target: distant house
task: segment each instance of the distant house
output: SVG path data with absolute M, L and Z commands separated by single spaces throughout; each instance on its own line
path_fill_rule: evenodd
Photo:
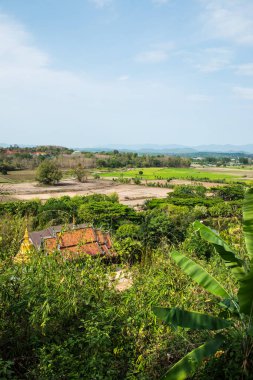
M 77 151 L 72 152 L 71 155 L 76 156 L 81 156 L 82 155 L 81 151 L 75 150 Z
M 14 155 L 20 152 L 17 150 L 12 150 L 6 149 L 4 153 L 7 155 L 12 156 L 10 155 Z
M 32 249 L 42 250 L 47 254 L 57 251 L 61 254 L 61 256 L 67 259 L 77 259 L 83 257 L 84 255 L 97 256 L 108 256 L 106 257 L 114 256 L 114 253 L 111 251 L 112 247 L 111 239 L 109 233 L 88 226 L 84 224 L 75 226 L 71 225 L 66 227 L 61 225 L 57 226 L 53 226 L 43 230 L 30 232 L 26 229 L 24 236 L 21 243 L 20 249 L 14 260 L 16 262 L 21 262 L 29 260 L 29 254 Z
M 49 153 L 38 151 L 34 151 L 36 152 L 32 152 L 30 153 L 34 156 L 45 156 Z

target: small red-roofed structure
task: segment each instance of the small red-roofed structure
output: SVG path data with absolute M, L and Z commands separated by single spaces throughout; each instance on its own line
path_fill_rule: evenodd
M 85 255 L 96 256 L 115 257 L 115 254 L 111 251 L 112 245 L 110 235 L 108 232 L 104 232 L 100 229 L 96 229 L 84 224 L 75 226 L 71 225 L 65 226 L 53 226 L 41 231 L 26 232 L 26 241 L 29 237 L 30 246 L 39 250 L 43 250 L 48 254 L 58 251 L 65 259 L 77 259 L 82 257 Z M 20 255 L 21 250 L 17 255 L 16 258 Z

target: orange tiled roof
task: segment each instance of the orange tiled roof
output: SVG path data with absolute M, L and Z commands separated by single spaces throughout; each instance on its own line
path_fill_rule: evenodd
M 50 253 L 59 249 L 63 256 L 67 258 L 74 258 L 80 257 L 80 255 L 86 254 L 94 256 L 97 255 L 113 255 L 110 251 L 112 247 L 111 240 L 109 233 L 103 233 L 100 229 L 96 229 L 83 225 L 80 225 L 72 228 L 69 225 L 66 231 L 62 226 L 54 226 L 42 231 L 36 231 L 29 234 L 30 239 L 36 248 L 40 248 L 43 246 L 46 252 Z
M 101 230 L 97 230 L 96 232 L 98 240 L 102 243 L 100 244 L 104 244 L 105 242 L 105 238 L 104 234 Z
M 52 237 L 48 237 L 50 238 L 45 238 L 44 241 L 44 247 L 46 250 L 47 251 L 51 252 L 57 249 L 57 242 L 56 238 Z
M 106 244 L 106 246 L 110 249 L 112 247 L 112 243 L 110 235 L 108 232 L 106 232 L 102 235 L 104 235 L 104 240 L 105 238 L 104 244 Z
M 76 229 L 64 232 L 57 233 L 57 236 L 59 240 L 60 245 L 62 248 L 77 245 L 84 244 L 96 241 L 96 237 L 94 229 L 90 227 L 86 227 L 88 228 L 84 228 Z M 98 241 L 100 241 L 99 238 Z

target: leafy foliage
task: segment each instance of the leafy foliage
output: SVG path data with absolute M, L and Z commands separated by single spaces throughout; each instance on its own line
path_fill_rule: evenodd
M 167 326 L 158 326 L 150 306 L 155 298 L 164 303 L 168 298 L 180 302 L 181 294 L 179 290 L 182 285 L 187 292 L 185 299 L 189 302 L 194 299 L 198 302 L 197 295 L 192 296 L 192 286 L 183 276 L 173 263 L 169 266 L 161 252 L 157 252 L 152 267 L 133 267 L 131 271 L 134 283 L 130 290 L 121 293 L 115 290 L 111 275 L 115 269 L 89 257 L 85 260 L 77 263 L 61 261 L 59 256 L 45 256 L 34 253 L 29 263 L 18 266 L 11 263 L 0 268 L 0 349 L 5 367 L 13 371 L 13 378 L 59 379 L 63 378 L 88 379 L 93 378 L 111 380 L 140 378 L 144 380 L 159 378 L 164 355 L 168 352 L 176 359 L 181 356 L 189 343 L 183 336 L 179 336 Z M 175 280 L 169 276 L 173 272 L 176 276 Z M 163 284 L 162 289 L 158 287 L 159 282 Z M 174 341 L 173 345 L 169 342 Z
M 213 330 L 218 330 L 229 327 L 231 324 L 229 321 L 219 318 L 207 315 L 207 314 L 192 312 L 184 310 L 177 308 L 165 308 L 153 307 L 155 314 L 162 320 L 167 323 L 169 323 L 173 326 L 179 326 L 184 328 L 188 328 L 200 330 L 204 329 Z
M 121 220 L 133 220 L 137 219 L 136 213 L 132 209 L 127 206 L 118 203 L 112 202 L 105 200 L 106 201 L 94 202 L 92 201 L 88 203 L 81 205 L 78 211 L 78 217 L 82 222 L 91 223 L 95 225 L 102 226 L 111 229 L 111 228 L 115 229 L 119 225 Z
M 38 201 L 0 203 L 0 244 L 0 377 L 11 379 L 73 379 L 138 380 L 157 379 L 169 368 L 166 378 L 183 378 L 197 371 L 197 378 L 210 379 L 242 377 L 242 362 L 249 374 L 253 364 L 251 334 L 252 281 L 250 261 L 245 254 L 241 239 L 241 231 L 237 218 L 210 217 L 210 207 L 223 202 L 221 198 L 196 195 L 171 197 L 161 200 L 157 199 L 149 202 L 152 206 L 140 213 L 120 204 L 115 194 L 109 196 L 96 194 L 91 196 L 62 197 L 44 202 Z M 119 255 L 116 264 L 88 257 L 78 262 L 62 261 L 59 255 L 45 256 L 37 252 L 31 253 L 31 261 L 18 266 L 11 261 L 17 251 L 26 225 L 31 229 L 39 229 L 55 223 L 72 223 L 74 216 L 76 223 L 86 222 L 110 228 L 115 248 Z M 119 283 L 115 276 L 120 269 L 134 282 L 129 289 L 122 292 L 116 290 Z M 247 244 L 251 246 L 251 200 L 247 197 L 244 209 L 244 221 L 248 220 Z M 246 271 L 242 278 L 228 275 L 229 267 Z M 226 201 L 233 210 L 240 209 L 242 200 Z M 159 324 L 152 310 L 152 304 L 161 305 L 155 312 L 165 323 Z M 209 224 L 222 233 L 222 237 L 204 225 Z M 191 223 L 198 218 L 204 219 L 204 224 L 194 224 L 195 230 Z M 225 261 L 214 250 L 213 239 Z M 214 335 L 222 328 L 226 328 L 224 336 Z M 186 246 L 189 258 L 179 251 Z M 209 236 L 209 242 L 200 237 Z M 202 259 L 194 262 L 193 256 Z M 208 247 L 205 251 L 205 240 Z
M 186 185 L 177 185 L 176 187 L 175 185 L 174 191 L 171 195 L 172 197 L 176 197 L 187 198 L 196 197 L 201 198 L 199 197 L 204 197 L 206 192 L 206 188 L 202 185 L 195 185 L 197 186 L 191 185 L 192 186 Z
M 236 184 L 232 185 L 222 186 L 217 188 L 213 188 L 213 191 L 215 191 L 216 195 L 226 201 L 228 201 L 244 199 L 245 192 L 244 187 L 243 185 L 239 185 Z
M 221 335 L 217 335 L 215 338 L 209 341 L 204 344 L 193 350 L 189 353 L 175 365 L 170 369 L 162 379 L 165 380 L 169 380 L 173 379 L 182 380 L 186 379 L 187 377 L 195 372 L 198 367 L 200 362 L 206 358 L 214 354 L 218 349 L 221 345 L 223 341 L 223 337 Z
M 219 283 L 219 282 L 197 263 L 176 251 L 171 252 L 171 256 L 173 259 L 187 275 L 189 275 L 192 279 L 206 290 L 211 293 L 219 297 L 229 298 L 230 297 L 228 293 Z
M 62 173 L 59 168 L 53 161 L 49 160 L 44 160 L 39 166 L 37 169 L 36 178 L 36 180 L 40 183 L 44 184 L 49 185 L 57 184 L 60 180 L 62 177 Z
M 224 307 L 229 311 L 231 316 L 238 319 L 242 329 L 244 338 L 247 342 L 244 346 L 247 347 L 248 342 L 251 348 L 253 345 L 252 337 L 253 325 L 252 321 L 253 305 L 253 263 L 244 262 L 236 256 L 234 252 L 216 233 L 199 222 L 195 222 L 194 226 L 200 233 L 202 238 L 213 244 L 218 253 L 225 262 L 226 266 L 231 269 L 239 283 L 238 302 L 235 295 L 231 295 L 211 276 L 199 265 L 190 259 L 176 251 L 172 252 L 171 256 L 183 271 L 206 290 L 217 296 L 225 298 L 220 303 L 220 306 Z M 175 308 L 163 308 L 157 307 L 153 309 L 155 313 L 159 318 L 173 326 L 178 326 L 196 329 L 208 329 L 217 330 L 226 328 L 233 323 L 232 321 L 195 313 Z M 184 379 L 195 371 L 200 362 L 204 359 L 204 355 L 201 354 L 210 343 L 207 343 L 192 351 L 170 369 L 164 378 L 168 380 L 177 378 Z M 246 230 L 246 243 L 249 251 L 248 253 L 250 258 L 253 236 L 251 227 L 253 224 L 253 191 L 250 189 L 246 195 L 243 211 L 244 218 L 244 230 Z M 213 347 L 217 349 L 222 342 L 218 336 L 216 336 L 220 342 L 216 347 L 215 343 Z M 209 355 L 215 352 L 212 349 L 205 354 Z M 244 353 L 247 358 L 248 354 L 248 348 L 246 348 Z M 246 272 L 243 268 L 250 267 Z M 195 362 L 192 362 L 193 357 Z
M 253 259 L 253 188 L 249 189 L 246 195 L 243 207 L 243 218 L 244 222 L 243 225 L 245 237 L 246 247 L 247 245 L 247 250 L 251 260 Z
M 84 167 L 83 168 L 81 164 L 80 164 L 76 166 L 77 167 L 73 169 L 73 175 L 77 178 L 78 182 L 85 182 L 85 181 L 87 178 L 87 172 Z
M 225 265 L 230 268 L 236 277 L 239 278 L 245 274 L 243 267 L 243 260 L 236 256 L 236 255 L 232 248 L 228 246 L 224 240 L 213 231 L 211 230 L 203 224 L 197 221 L 194 222 L 194 227 L 200 234 L 202 238 L 213 245 L 219 254 L 225 262 Z

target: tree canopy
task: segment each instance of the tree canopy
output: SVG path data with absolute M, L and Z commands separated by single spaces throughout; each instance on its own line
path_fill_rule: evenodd
M 49 160 L 44 160 L 39 166 L 36 173 L 36 180 L 40 183 L 48 185 L 52 185 L 58 183 L 62 177 L 62 173 L 59 168 L 54 162 Z

